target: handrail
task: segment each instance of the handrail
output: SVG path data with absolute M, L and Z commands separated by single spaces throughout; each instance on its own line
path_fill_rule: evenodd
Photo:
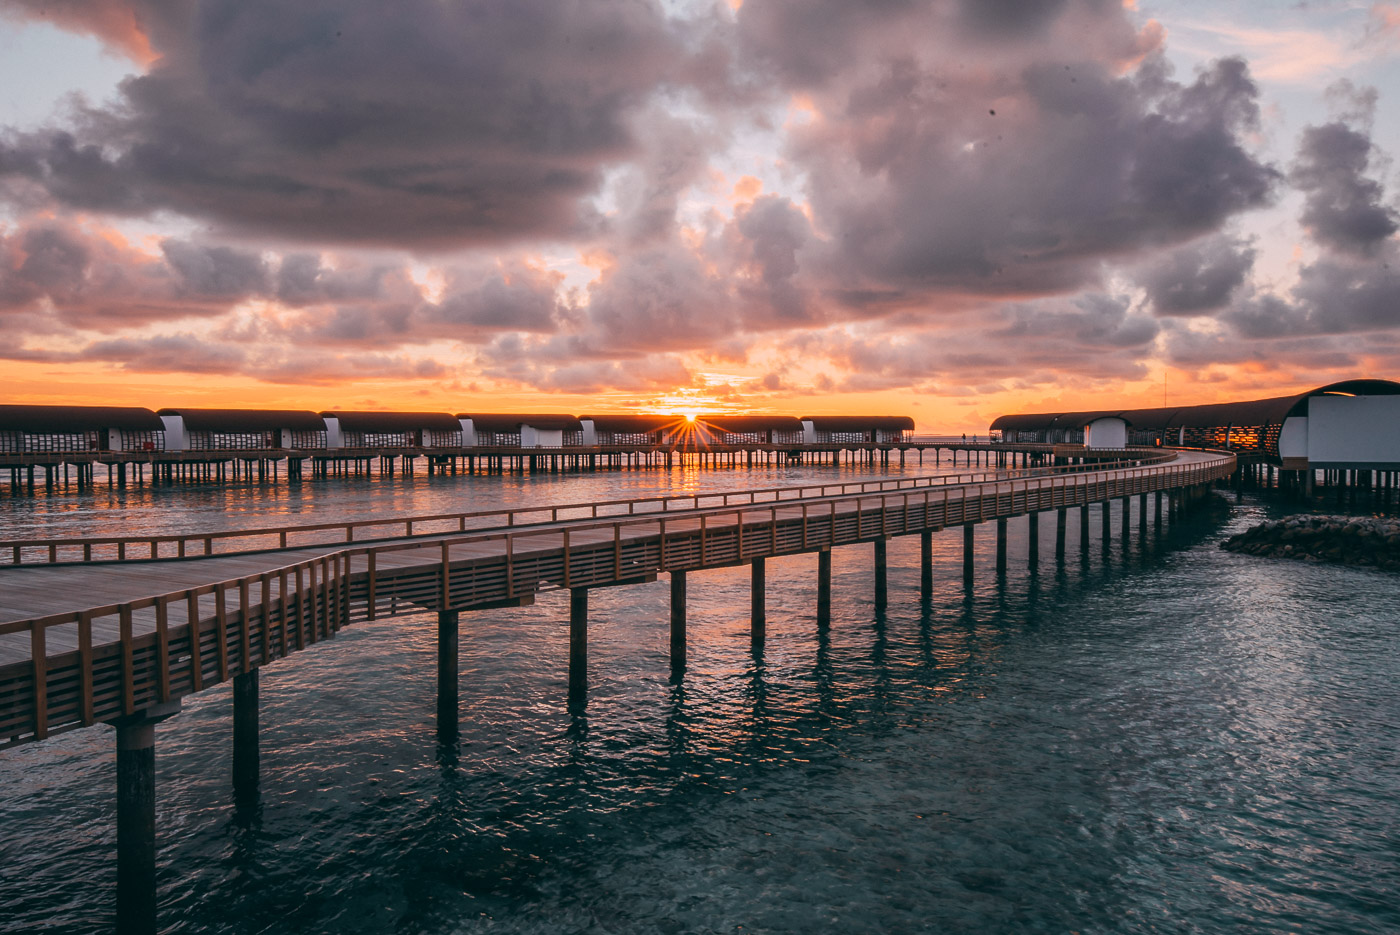
M 1118 461 L 1076 465 L 1046 466 L 867 481 L 854 481 L 663 496 L 454 513 L 180 534 L 0 540 L 0 569 L 28 564 L 44 564 L 171 560 L 278 550 L 356 541 L 356 529 L 402 527 L 403 533 L 388 533 L 358 542 L 413 537 L 415 525 L 456 522 L 458 532 L 468 531 L 468 522 L 498 517 L 497 523 L 474 526 L 478 528 L 525 525 L 518 517 L 549 514 L 530 523 L 559 523 L 565 512 L 588 511 L 590 519 L 612 514 L 599 511 L 611 507 L 627 507 L 627 516 L 643 512 L 670 512 L 673 504 L 690 501 L 689 510 L 705 509 L 704 501 L 718 499 L 720 507 L 759 502 L 758 497 L 772 495 L 773 500 L 809 498 L 816 489 L 816 497 L 844 496 L 854 488 L 864 492 L 955 486 L 982 481 L 987 478 L 1029 477 L 1110 469 L 1128 464 L 1157 463 L 1176 457 L 1169 449 L 1141 449 L 1142 456 Z M 269 540 L 276 536 L 276 545 L 265 542 L 247 547 L 215 550 L 214 544 L 240 540 Z M 292 536 L 320 532 L 338 532 L 338 537 L 291 543 Z M 416 536 L 441 535 L 452 530 L 420 531 Z M 68 558 L 62 550 L 81 549 L 81 557 Z M 94 551 L 103 547 L 115 547 L 114 553 Z M 637 509 L 659 503 L 659 509 Z M 174 546 L 162 554 L 161 545 Z

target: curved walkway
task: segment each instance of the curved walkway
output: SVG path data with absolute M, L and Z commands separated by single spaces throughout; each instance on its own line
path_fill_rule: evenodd
M 771 556 L 801 553 L 1158 491 L 1187 489 L 1228 477 L 1236 467 L 1233 454 L 1180 450 L 1170 462 L 1139 467 L 1033 470 L 969 479 L 930 478 L 885 482 L 881 490 L 860 483 L 805 487 L 716 496 L 721 502 L 706 505 L 707 496 L 626 501 L 628 513 L 599 514 L 598 505 L 541 508 L 537 522 L 494 526 L 362 542 L 328 542 L 283 549 L 252 551 L 155 561 L 115 561 L 9 567 L 0 571 L 0 747 L 36 740 L 52 733 L 138 713 L 246 672 L 328 637 L 350 622 L 421 610 L 452 611 L 529 603 L 539 591 L 567 587 L 575 591 L 652 579 L 657 574 L 747 564 Z M 57 559 L 48 542 L 21 545 Z M 567 516 L 569 509 L 590 511 L 591 515 Z M 307 529 L 346 529 L 348 524 Z

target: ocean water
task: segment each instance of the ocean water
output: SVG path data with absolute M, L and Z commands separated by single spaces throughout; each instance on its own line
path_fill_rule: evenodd
M 768 641 L 759 654 L 750 650 L 746 569 L 694 573 L 689 580 L 689 670 L 673 683 L 667 664 L 667 581 L 595 592 L 590 603 L 590 692 L 585 706 L 566 703 L 567 596 L 545 593 L 533 607 L 462 615 L 462 738 L 442 747 L 434 735 L 434 618 L 425 614 L 360 625 L 262 671 L 262 799 L 237 809 L 230 797 L 231 696 L 225 686 L 195 696 L 156 732 L 161 927 L 168 932 L 532 933 L 1063 932 L 1096 933 L 1400 932 L 1400 589 L 1394 576 L 1371 570 L 1271 561 L 1219 551 L 1221 539 L 1285 508 L 1253 498 L 1215 502 L 1157 533 L 1102 545 L 1095 515 L 1090 549 L 1080 556 L 1074 512 L 1064 562 L 1054 559 L 1054 520 L 1042 521 L 1039 568 L 1027 568 L 1024 520 L 1013 522 L 1008 573 L 995 575 L 991 526 L 979 528 L 975 584 L 963 587 L 959 530 L 936 536 L 934 598 L 919 600 L 917 538 L 890 542 L 890 607 L 874 610 L 869 545 L 835 551 L 832 625 L 816 625 L 814 556 L 768 560 Z M 115 883 L 114 732 L 101 726 L 0 753 L 0 931 L 110 931 Z M 769 483 L 739 470 L 673 478 L 650 472 L 558 478 L 328 487 L 268 511 L 310 519 L 490 496 L 570 500 L 677 485 Z M 132 496 L 106 513 L 126 523 L 242 522 L 258 515 L 257 495 L 211 491 Z M 18 526 L 68 506 L 5 502 L 6 521 Z M 76 506 L 71 523 L 91 529 L 93 506 Z M 782 468 L 772 482 L 805 482 Z

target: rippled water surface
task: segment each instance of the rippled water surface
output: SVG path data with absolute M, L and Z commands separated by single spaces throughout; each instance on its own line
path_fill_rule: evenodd
M 1156 535 L 1101 547 L 1096 515 L 1086 556 L 1072 521 L 1065 562 L 1055 562 L 1053 513 L 1042 522 L 1039 571 L 1026 569 L 1025 520 L 1013 522 L 1009 574 L 994 575 L 990 526 L 979 528 L 976 584 L 963 589 L 958 531 L 936 536 L 934 599 L 918 600 L 918 540 L 892 541 L 889 611 L 873 611 L 868 545 L 836 550 L 832 626 L 817 628 L 813 556 L 768 560 L 768 644 L 750 652 L 746 569 L 690 576 L 690 668 L 680 683 L 668 679 L 667 581 L 593 593 L 587 707 L 566 705 L 567 596 L 546 593 L 534 607 L 462 616 L 463 738 L 446 749 L 434 742 L 434 619 L 426 614 L 355 626 L 262 672 L 262 803 L 240 812 L 229 803 L 230 698 L 226 687 L 195 695 L 157 734 L 162 928 L 171 932 L 484 932 L 579 933 L 786 932 L 1400 932 L 1400 590 L 1394 577 L 1369 570 L 1267 561 L 1217 550 L 1219 540 L 1277 509 L 1249 500 L 1207 508 Z M 0 927 L 7 931 L 103 932 L 112 925 L 114 877 L 114 733 L 101 726 L 0 753 Z M 806 481 L 777 470 L 674 475 L 646 472 L 538 480 L 490 479 L 489 496 L 584 500 L 677 486 Z M 430 510 L 479 495 L 479 477 L 449 485 L 345 486 L 291 502 L 285 490 L 263 507 L 278 515 Z M 173 525 L 261 515 L 254 494 L 137 492 L 124 521 Z M 93 529 L 92 504 L 72 506 L 72 528 Z M 0 505 L 12 527 L 43 504 Z

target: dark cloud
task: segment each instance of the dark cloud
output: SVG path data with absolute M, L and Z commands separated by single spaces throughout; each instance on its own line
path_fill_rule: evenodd
M 692 385 L 695 377 L 676 357 L 665 354 L 650 354 L 622 362 L 611 360 L 581 360 L 551 359 L 549 355 L 536 353 L 536 347 L 518 336 L 505 336 L 483 350 L 478 362 L 486 376 L 553 393 L 592 394 L 609 390 L 640 393 L 654 392 Z
M 1120 297 L 1091 293 L 1065 303 L 1014 304 L 1007 311 L 1009 323 L 993 335 L 1027 343 L 1038 340 L 1069 341 L 1087 351 L 1137 349 L 1140 353 L 1155 339 L 1160 329 L 1159 323 L 1149 316 L 1132 312 L 1126 300 Z
M 1176 368 L 1193 372 L 1202 383 L 1228 379 L 1232 385 L 1232 395 L 1245 399 L 1255 392 L 1251 387 L 1251 374 L 1258 380 L 1260 396 L 1272 392 L 1281 369 L 1289 375 L 1285 382 L 1318 385 L 1362 373 L 1391 372 L 1400 359 L 1395 341 L 1382 339 L 1373 347 L 1363 348 L 1349 338 L 1328 336 L 1266 338 L 1244 341 L 1230 331 L 1200 332 L 1178 327 L 1169 321 L 1164 343 L 1166 361 Z M 1215 370 L 1218 365 L 1230 367 L 1228 371 Z
M 796 157 L 812 174 L 811 199 L 818 228 L 830 232 L 827 253 L 814 264 L 832 284 L 825 292 L 848 305 L 852 314 L 911 307 L 959 294 L 1015 297 L 1071 292 L 1097 283 L 1105 261 L 1122 260 L 1215 231 L 1237 213 L 1268 204 L 1278 173 L 1249 154 L 1242 139 L 1257 123 L 1257 91 L 1240 60 L 1220 60 L 1186 85 L 1172 81 L 1162 61 L 1152 59 L 1133 74 L 1119 77 L 1094 62 L 1070 69 L 1036 64 L 981 90 L 999 104 L 995 118 L 970 106 L 975 88 L 947 90 L 938 74 L 909 65 L 892 67 L 877 79 L 852 89 L 851 106 L 796 135 Z
M 274 296 L 279 302 L 296 307 L 331 303 L 372 302 L 403 294 L 409 283 L 401 268 L 387 264 L 355 265 L 345 268 L 328 267 L 317 254 L 293 253 L 282 257 L 275 279 Z
M 680 198 L 709 168 L 709 160 L 723 134 L 705 119 L 697 117 L 679 119 L 669 114 L 663 105 L 657 104 L 638 120 L 640 150 L 629 169 L 617 184 L 620 220 L 618 233 L 621 244 L 630 249 L 647 247 L 672 235 L 675 228 Z
M 1146 291 L 1155 314 L 1165 316 L 1183 316 L 1208 314 L 1228 306 L 1232 296 L 1245 282 L 1253 266 L 1255 251 L 1248 243 L 1222 235 L 1207 238 L 1153 258 L 1138 269 L 1136 278 Z
M 962 0 L 958 5 L 961 20 L 972 30 L 996 38 L 1026 38 L 1039 35 L 1062 13 L 1067 4 L 1067 0 Z
M 680 350 L 705 344 L 740 330 L 740 318 L 731 298 L 729 285 L 692 250 L 676 241 L 646 249 L 627 252 L 590 287 L 586 330 L 591 334 L 589 344 L 615 356 L 631 356 L 656 350 Z
M 249 357 L 243 348 L 208 342 L 192 334 L 177 334 L 139 339 L 118 339 L 95 342 L 70 357 L 75 360 L 98 361 L 114 364 L 123 370 L 145 372 L 169 372 L 211 374 L 229 374 L 241 372 Z
M 1302 268 L 1297 283 L 1284 295 L 1262 292 L 1243 297 L 1221 316 L 1241 337 L 1255 339 L 1305 335 L 1333 335 L 1388 330 L 1400 327 L 1400 250 L 1392 243 L 1374 259 L 1360 260 L 1343 256 L 1324 256 Z
M 1379 182 L 1365 176 L 1374 147 L 1367 133 L 1339 122 L 1305 128 L 1289 181 L 1306 196 L 1301 221 L 1319 244 L 1330 249 L 1365 256 L 1400 229 L 1396 209 L 1383 201 L 1385 191 Z
M 162 243 L 163 257 L 153 257 L 125 245 L 120 239 L 61 220 L 39 220 L 12 232 L 0 231 L 0 312 L 46 313 L 65 326 L 103 331 L 191 316 L 213 316 L 227 311 L 232 305 L 261 293 L 268 281 L 264 263 L 259 254 L 169 238 Z
M 0 234 L 0 311 L 10 333 L 46 337 L 78 331 L 113 332 L 194 317 L 208 320 L 204 330 L 233 346 L 387 348 L 445 340 L 477 345 L 503 332 L 554 333 L 576 314 L 556 273 L 517 261 L 462 261 L 442 271 L 440 293 L 429 299 L 404 267 L 344 259 L 334 264 L 316 255 L 299 254 L 269 259 L 261 253 L 173 238 L 162 240 L 157 257 L 131 248 L 109 233 L 54 219 Z M 271 303 L 277 314 L 232 315 L 247 302 Z M 148 357 L 161 348 L 153 346 L 143 353 Z
M 580 226 L 579 200 L 597 189 L 604 167 L 631 155 L 635 142 L 628 122 L 666 76 L 680 52 L 658 4 L 641 0 L 462 2 L 411 0 L 393 4 L 320 0 L 291 4 L 261 0 L 213 0 L 200 4 L 184 30 L 161 34 L 158 58 L 148 73 L 124 81 L 120 108 L 88 111 L 69 128 L 12 135 L 0 147 L 0 168 L 41 184 L 54 199 L 71 208 L 135 215 L 166 209 L 232 230 L 317 241 L 405 245 L 455 245 L 575 234 Z M 64 4 L 71 21 L 100 32 L 98 4 Z
M 266 294 L 269 290 L 269 270 L 261 255 L 224 246 L 208 246 L 170 238 L 162 242 L 162 251 L 169 267 L 175 275 L 176 294 L 197 296 L 202 301 L 236 302 L 253 295 Z
M 349 381 L 384 379 L 437 380 L 452 376 L 452 368 L 434 359 L 377 353 L 340 353 L 314 348 L 295 348 L 241 345 L 223 339 L 187 333 L 177 333 L 168 335 L 95 341 L 76 351 L 32 351 L 0 345 L 0 358 L 15 360 L 34 360 L 52 363 L 98 362 L 126 372 L 213 375 L 239 375 L 270 383 L 305 385 L 332 385 Z
M 1063 382 L 1086 385 L 1145 377 L 1161 326 L 1155 319 L 1135 311 L 1123 297 L 1092 293 L 1071 301 L 1051 300 L 983 308 L 944 317 L 919 329 L 882 322 L 865 326 L 855 333 L 840 331 L 794 339 L 785 346 L 789 357 L 806 365 L 824 359 L 852 375 L 837 385 L 841 391 L 911 388 L 927 391 L 936 384 L 939 395 L 956 395 L 960 387 L 980 393 Z
M 728 241 L 731 263 L 737 266 L 739 291 L 745 300 L 746 324 L 752 330 L 811 323 L 815 314 L 809 289 L 800 275 L 800 255 L 812 237 L 811 224 L 790 200 L 774 196 L 762 196 L 736 211 Z

